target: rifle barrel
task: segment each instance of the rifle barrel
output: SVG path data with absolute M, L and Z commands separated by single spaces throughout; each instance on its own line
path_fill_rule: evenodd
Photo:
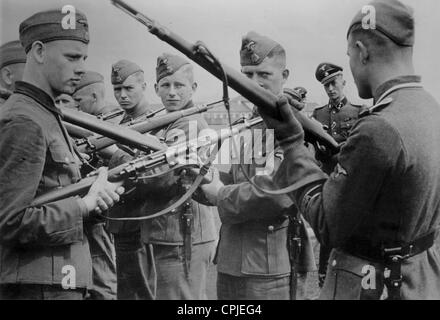
M 182 53 L 219 79 L 223 79 L 222 73 L 214 62 L 208 56 L 197 53 L 196 46 L 190 43 L 171 31 L 160 25 L 152 19 L 140 13 L 122 0 L 111 0 L 112 4 L 128 14 L 146 26 L 150 32 Z M 223 68 L 226 74 L 230 87 L 246 98 L 265 113 L 275 117 L 281 117 L 277 108 L 277 102 L 278 98 L 270 92 L 262 88 L 256 83 L 233 69 L 223 64 Z M 308 118 L 305 114 L 301 113 L 293 108 L 293 111 L 297 119 L 301 124 L 304 130 L 306 141 L 315 142 L 317 141 L 325 146 L 334 153 L 339 152 L 339 145 L 322 127 L 318 121 Z
M 164 149 L 164 146 L 160 143 L 156 137 L 149 135 L 143 135 L 139 133 L 121 126 L 116 125 L 100 120 L 95 117 L 85 113 L 65 108 L 63 108 L 62 110 L 64 122 L 65 121 L 108 137 L 124 144 L 134 146 L 141 150 L 147 151 L 154 150 L 156 151 Z

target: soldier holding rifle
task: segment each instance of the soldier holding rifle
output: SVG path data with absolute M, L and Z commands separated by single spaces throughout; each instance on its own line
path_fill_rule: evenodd
M 283 100 L 279 101 L 282 117 L 276 118 L 268 114 L 262 114 L 269 127 L 274 128 L 278 138 L 282 143 L 286 156 L 275 177 L 276 184 L 281 187 L 296 183 L 301 187 L 290 193 L 290 197 L 298 203 L 320 241 L 333 247 L 326 279 L 321 295 L 321 299 L 440 299 L 440 258 L 437 248 L 433 244 L 440 221 L 440 169 L 438 162 L 440 155 L 440 131 L 437 126 L 440 121 L 440 106 L 430 94 L 424 90 L 419 76 L 415 75 L 413 62 L 414 32 L 413 10 L 397 0 L 372 2 L 357 13 L 349 27 L 347 35 L 350 65 L 361 99 L 374 98 L 374 105 L 361 113 L 338 157 L 338 163 L 329 178 L 319 168 L 303 146 L 303 130 Z M 323 181 L 304 185 L 305 178 L 322 173 Z M 365 22 L 365 17 L 374 10 L 375 14 L 375 29 Z
M 14 93 L 0 111 L 0 184 L 2 191 L 0 197 L 0 248 L 1 252 L 0 299 L 82 299 L 87 289 L 91 287 L 92 274 L 90 250 L 84 231 L 84 223 L 95 215 L 112 207 L 124 190 L 120 187 L 107 181 L 107 172 L 103 169 L 85 197 L 71 197 L 36 207 L 29 207 L 34 197 L 53 189 L 69 185 L 80 179 L 79 162 L 61 119 L 61 112 L 54 104 L 53 98 L 61 93 L 72 94 L 85 71 L 84 66 L 89 40 L 87 17 L 78 10 L 75 15 L 76 28 L 63 28 L 62 21 L 64 16 L 61 9 L 36 13 L 20 24 L 20 40 L 28 56 L 22 82 L 17 82 Z

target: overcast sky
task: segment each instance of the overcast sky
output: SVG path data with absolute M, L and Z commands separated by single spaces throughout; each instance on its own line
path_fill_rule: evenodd
M 286 86 L 305 86 L 309 91 L 309 100 L 321 104 L 326 103 L 327 98 L 322 86 L 313 78 L 317 64 L 326 61 L 335 63 L 344 67 L 347 81 L 347 95 L 353 102 L 360 102 L 349 70 L 346 52 L 346 33 L 348 26 L 354 15 L 368 1 L 360 0 L 202 0 L 125 0 L 129 4 L 191 42 L 202 40 L 223 63 L 239 70 L 239 51 L 242 36 L 251 30 L 272 37 L 285 47 L 288 57 L 288 67 L 292 73 Z M 155 66 L 157 57 L 164 52 L 177 53 L 174 49 L 147 32 L 147 28 L 112 5 L 109 0 L 41 0 L 37 1 L 13 0 L 0 0 L 0 13 L 1 23 L 0 43 L 18 39 L 18 27 L 21 21 L 38 11 L 59 7 L 68 4 L 72 5 L 86 13 L 89 21 L 90 33 L 89 57 L 87 61 L 87 68 L 104 74 L 107 86 L 107 96 L 110 102 L 114 102 L 110 81 L 111 64 L 120 59 L 132 60 L 144 68 L 147 84 L 147 95 L 150 102 L 158 102 L 153 87 L 155 80 Z M 415 61 L 417 73 L 422 75 L 425 86 L 440 101 L 439 68 L 440 46 L 440 0 L 403 0 L 415 9 L 416 29 Z M 194 100 L 210 102 L 221 97 L 221 87 L 220 82 L 198 66 L 195 70 L 199 88 Z

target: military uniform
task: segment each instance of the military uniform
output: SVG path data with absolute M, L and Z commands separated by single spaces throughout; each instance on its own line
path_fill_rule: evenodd
M 142 223 L 141 232 L 143 242 L 152 245 L 157 273 L 157 299 L 164 300 L 175 300 L 206 299 L 206 285 L 208 269 L 214 257 L 217 234 L 214 222 L 214 208 L 193 200 L 189 200 L 187 209 L 184 204 L 172 213 Z M 173 123 L 163 130 L 157 132 L 157 136 L 168 145 L 173 145 L 176 134 L 182 134 L 187 139 L 196 138 L 201 130 L 209 127 L 202 115 L 197 114 L 181 118 Z M 157 76 L 157 84 L 163 78 L 174 73 L 182 67 L 188 64 L 187 60 L 174 55 L 165 54 L 159 57 L 156 70 Z M 176 190 L 176 183 L 167 190 L 165 197 L 158 193 L 145 207 L 150 212 L 157 211 L 169 205 L 168 201 L 170 194 L 175 193 L 178 197 L 183 191 Z M 190 108 L 194 106 L 191 100 L 183 109 Z M 189 226 L 185 221 L 189 217 Z
M 360 115 L 339 155 L 336 169 L 326 181 L 310 185 L 291 194 L 298 202 L 320 241 L 333 247 L 326 282 L 320 297 L 324 299 L 377 299 L 389 296 L 406 299 L 440 299 L 440 254 L 432 244 L 440 222 L 440 168 L 438 164 L 440 153 L 438 124 L 440 120 L 440 107 L 433 97 L 422 88 L 419 76 L 408 75 L 395 77 L 381 84 L 374 93 L 374 106 Z M 378 30 L 401 46 L 412 46 L 414 42 L 414 23 L 411 10 L 398 1 L 376 2 L 370 3 L 377 9 L 376 24 Z M 277 185 L 283 186 L 300 181 L 311 174 L 320 175 L 321 171 L 302 147 L 300 138 L 286 148 L 286 157 L 276 176 Z M 361 26 L 363 15 L 360 11 L 353 21 L 350 27 Z M 389 289 L 384 291 L 384 282 Z M 375 287 L 370 284 L 375 281 Z
M 101 219 L 95 219 L 85 224 L 85 231 L 89 240 L 92 261 L 93 273 L 93 287 L 90 291 L 90 299 L 97 300 L 99 299 L 112 300 L 116 299 L 117 289 L 116 267 L 114 242 L 111 234 L 106 230 L 106 222 Z M 76 88 L 75 93 L 84 88 L 96 83 L 103 83 L 103 76 L 96 72 L 90 71 L 86 71 Z M 106 162 L 101 159 L 96 159 L 99 161 L 94 161 L 92 165 L 99 168 Z M 96 112 L 106 112 L 105 106 Z M 89 173 L 83 171 L 83 175 Z
M 142 300 L 146 299 L 150 300 L 155 298 L 155 285 L 154 281 L 155 273 L 154 264 L 152 258 L 151 248 L 143 245 L 140 235 L 140 226 L 139 222 L 133 221 L 110 221 L 108 224 L 108 229 L 114 236 L 116 253 L 117 275 L 117 280 L 118 284 L 117 295 L 118 299 L 123 300 L 129 299 Z M 111 213 L 112 216 L 138 216 L 145 201 L 137 191 L 135 191 L 124 197 L 119 204 L 112 208 Z M 122 84 L 130 75 L 143 70 L 136 64 L 126 60 L 121 60 L 113 64 L 111 78 L 112 84 Z M 120 123 L 122 125 L 141 117 L 148 115 L 151 111 L 147 103 L 140 103 L 129 113 L 125 113 Z M 117 145 L 124 150 L 117 150 L 112 157 L 109 164 L 110 168 L 115 167 L 132 159 L 133 151 L 125 146 Z
M 82 299 L 86 289 L 91 287 L 92 276 L 91 259 L 87 238 L 84 234 L 84 222 L 88 216 L 88 210 L 83 200 L 78 197 L 71 197 L 37 207 L 30 206 L 35 196 L 76 182 L 80 179 L 79 160 L 76 156 L 61 118 L 61 111 L 54 106 L 53 98 L 37 87 L 26 82 L 17 81 L 14 93 L 0 109 L 0 183 L 2 192 L 0 198 L 0 297 L 4 299 L 44 299 L 48 297 L 55 297 L 59 299 Z M 77 23 L 77 29 L 62 29 L 61 22 L 63 15 L 61 10 L 52 10 L 35 14 L 20 24 L 20 40 L 27 53 L 34 41 L 72 40 L 89 43 L 87 23 Z M 75 272 L 74 278 L 76 290 L 65 290 L 61 288 L 62 279 L 70 272 Z M 86 16 L 77 10 L 76 18 L 86 22 Z
M 267 195 L 254 188 L 244 177 L 241 166 L 232 163 L 231 170 L 231 184 L 221 188 L 217 197 L 217 204 L 220 217 L 222 223 L 217 253 L 218 286 L 217 290 L 219 299 L 290 299 L 290 279 L 291 267 L 289 259 L 288 238 L 289 215 L 294 216 L 298 209 L 288 196 L 284 195 L 278 196 Z M 241 65 L 259 65 L 273 49 L 280 45 L 274 41 L 251 31 L 243 40 L 241 52 Z M 256 171 L 265 167 L 268 154 L 263 151 L 260 159 L 256 160 L 252 157 L 250 164 L 244 164 L 243 167 L 249 177 L 253 177 L 258 185 L 267 188 L 273 187 L 272 177 L 268 175 L 256 175 Z M 314 257 L 309 244 L 306 231 L 303 229 L 303 257 Z M 275 150 L 273 155 L 275 171 L 283 157 L 282 150 Z M 243 154 L 248 154 L 253 152 L 242 148 L 240 157 L 243 162 Z M 309 262 L 308 268 L 302 268 L 302 273 L 307 271 L 315 264 Z

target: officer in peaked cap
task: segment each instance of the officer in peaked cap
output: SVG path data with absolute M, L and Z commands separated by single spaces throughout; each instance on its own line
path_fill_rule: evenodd
M 112 207 L 124 190 L 108 182 L 106 169 L 101 171 L 86 196 L 68 197 L 57 201 L 37 206 L 32 205 L 34 198 L 53 190 L 68 186 L 80 180 L 79 162 L 61 119 L 61 112 L 54 104 L 54 98 L 61 93 L 72 94 L 84 72 L 84 64 L 89 40 L 87 20 L 84 14 L 77 10 L 75 15 L 76 29 L 64 28 L 62 22 L 65 16 L 61 8 L 37 13 L 22 22 L 19 27 L 20 41 L 27 55 L 22 81 L 15 82 L 15 91 L 0 110 L 0 183 L 2 190 L 0 197 L 0 260 L 0 299 L 83 299 L 87 290 L 92 288 L 92 261 L 84 224 L 95 217 L 95 213 L 100 213 Z M 66 59 L 65 54 L 75 55 L 76 59 Z
M 360 107 L 349 102 L 344 93 L 344 89 L 346 82 L 343 77 L 343 68 L 337 65 L 326 62 L 318 65 L 315 74 L 316 79 L 322 84 L 329 98 L 328 104 L 314 110 L 311 116 L 322 123 L 327 132 L 339 143 L 344 142 L 350 133 L 352 127 L 359 117 Z M 322 163 L 323 169 L 328 175 L 332 172 L 337 162 L 335 155 L 328 155 L 325 150 L 321 150 L 319 145 L 316 151 L 316 158 Z M 331 249 L 321 244 L 319 260 L 319 270 L 318 274 L 320 288 L 324 283 L 329 257 Z
M 24 50 L 19 40 L 15 40 L 6 43 L 0 46 L 0 107 L 4 102 L 12 93 L 15 87 L 15 82 L 22 79 L 24 68 L 26 61 L 26 55 Z
M 422 86 L 420 76 L 416 75 L 413 61 L 414 43 L 414 18 L 412 9 L 398 0 L 374 1 L 360 9 L 349 26 L 347 36 L 350 66 L 360 97 L 366 99 L 373 98 L 373 106 L 361 112 L 360 117 L 353 127 L 338 156 L 335 169 L 330 176 L 326 176 L 303 146 L 303 130 L 284 101 L 280 100 L 283 117 L 282 121 L 263 115 L 271 127 L 285 129 L 278 132 L 278 138 L 284 142 L 285 158 L 274 179 L 278 187 L 285 187 L 293 183 L 304 186 L 290 193 L 290 197 L 296 200 L 320 241 L 334 248 L 330 256 L 327 276 L 321 295 L 321 299 L 405 299 L 440 300 L 440 256 L 434 243 L 440 224 L 440 169 L 438 162 L 440 155 L 440 129 L 440 105 Z M 374 9 L 375 15 L 375 28 L 365 19 Z M 310 183 L 311 178 L 320 176 L 323 180 Z
M 343 77 L 343 68 L 331 63 L 320 63 L 317 68 L 315 74 L 316 79 L 322 84 L 329 98 L 329 103 L 319 108 L 315 109 L 312 116 L 317 120 L 323 124 L 329 134 L 339 143 L 341 143 L 345 141 L 349 134 L 350 130 L 357 119 L 360 111 L 360 107 L 349 102 L 345 95 L 344 90 L 346 82 Z

